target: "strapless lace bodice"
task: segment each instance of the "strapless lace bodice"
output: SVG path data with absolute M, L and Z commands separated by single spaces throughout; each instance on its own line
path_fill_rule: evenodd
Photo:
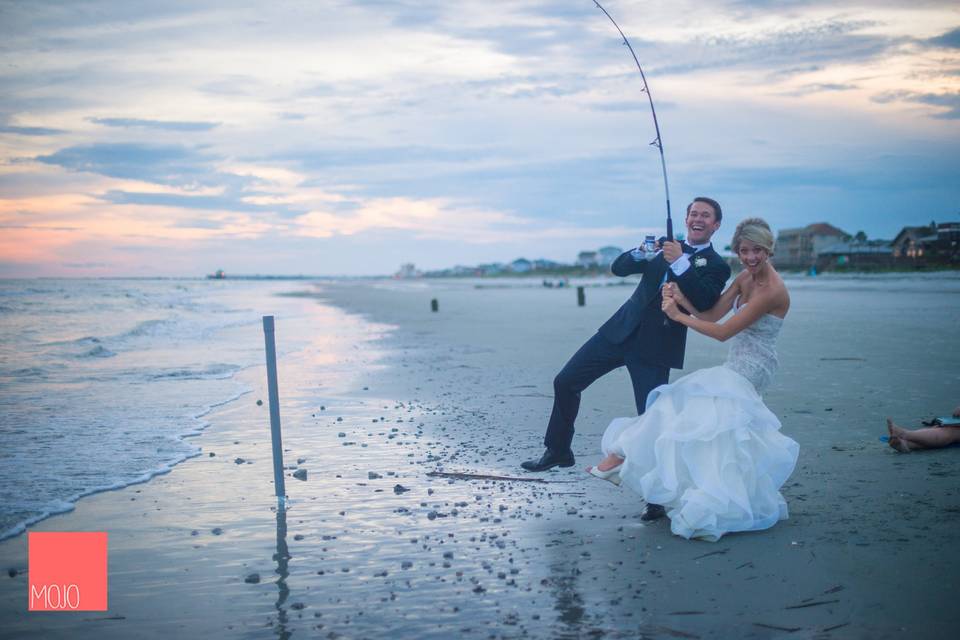
M 723 365 L 745 377 L 754 387 L 761 394 L 772 380 L 778 365 L 776 349 L 776 340 L 783 324 L 783 319 L 766 313 L 755 322 L 732 338 L 727 358 Z M 739 313 L 742 307 L 735 305 L 735 313 Z

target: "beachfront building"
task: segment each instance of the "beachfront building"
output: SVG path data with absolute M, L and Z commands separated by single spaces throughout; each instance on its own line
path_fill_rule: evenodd
M 480 264 L 477 268 L 477 274 L 483 276 L 497 275 L 503 273 L 505 270 L 505 265 L 499 262 L 497 263 Z
M 937 239 L 931 248 L 936 260 L 943 263 L 949 263 L 955 265 L 960 263 L 960 222 L 952 222 L 950 223 L 941 223 L 937 225 Z
M 621 248 L 613 246 L 605 246 L 597 250 L 597 259 L 600 266 L 606 267 L 612 264 L 615 259 L 624 252 Z
M 598 253 L 595 251 L 581 251 L 578 256 L 576 263 L 579 266 L 585 268 L 590 268 L 598 265 Z
M 466 276 L 475 275 L 476 271 L 476 267 L 461 265 L 457 265 L 449 270 L 450 275 L 459 277 Z
M 394 275 L 394 277 L 399 279 L 414 278 L 418 277 L 422 275 L 416 268 L 414 263 L 404 263 Z
M 533 266 L 534 270 L 552 270 L 561 268 L 567 266 L 563 264 L 555 261 L 541 258 L 533 261 Z
M 776 254 L 775 261 L 777 266 L 786 269 L 807 269 L 816 264 L 817 255 L 823 250 L 830 246 L 849 239 L 850 235 L 828 223 L 822 222 L 808 225 L 802 228 L 783 229 L 778 234 L 776 242 Z
M 890 241 L 882 240 L 853 240 L 840 242 L 824 248 L 817 253 L 815 265 L 818 272 L 834 269 L 867 270 L 892 267 L 894 260 L 893 249 Z
M 533 264 L 528 260 L 524 258 L 519 258 L 510 263 L 509 270 L 516 273 L 526 273 L 532 271 Z
M 956 264 L 960 259 L 960 223 L 954 222 L 938 224 L 932 221 L 930 225 L 904 227 L 893 240 L 893 253 L 896 260 L 901 264 L 913 264 L 917 266 L 923 266 L 927 264 Z
M 893 252 L 895 258 L 899 259 L 906 258 L 913 259 L 922 256 L 923 252 L 921 240 L 926 241 L 931 237 L 936 235 L 936 223 L 932 221 L 930 225 L 918 226 L 906 226 L 899 232 L 892 242 Z

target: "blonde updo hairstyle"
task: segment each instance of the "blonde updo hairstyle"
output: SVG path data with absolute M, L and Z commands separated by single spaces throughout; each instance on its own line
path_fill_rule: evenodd
M 769 255 L 773 256 L 775 242 L 773 234 L 769 225 L 766 221 L 761 218 L 748 218 L 741 221 L 737 226 L 732 239 L 731 246 L 734 253 L 738 254 L 741 242 L 747 240 L 756 244 L 765 249 Z

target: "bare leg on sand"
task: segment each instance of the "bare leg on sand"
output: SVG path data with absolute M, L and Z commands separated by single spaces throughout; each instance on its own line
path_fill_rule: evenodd
M 960 441 L 960 428 L 954 427 L 935 427 L 912 430 L 905 429 L 895 424 L 889 417 L 887 423 L 890 438 L 889 445 L 899 451 L 905 453 L 915 450 L 939 448 L 945 447 Z

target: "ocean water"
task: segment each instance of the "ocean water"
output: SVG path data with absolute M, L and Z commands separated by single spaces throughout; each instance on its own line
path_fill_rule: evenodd
M 265 362 L 261 315 L 277 316 L 279 353 L 300 348 L 295 332 L 286 332 L 280 341 L 280 329 L 304 319 L 317 304 L 312 300 L 278 294 L 311 289 L 310 283 L 269 281 L 119 280 L 0 280 L 0 540 L 21 533 L 26 526 L 52 514 L 68 511 L 81 496 L 148 480 L 199 452 L 190 439 L 208 425 L 203 417 L 214 408 L 251 391 L 235 378 L 239 371 Z

